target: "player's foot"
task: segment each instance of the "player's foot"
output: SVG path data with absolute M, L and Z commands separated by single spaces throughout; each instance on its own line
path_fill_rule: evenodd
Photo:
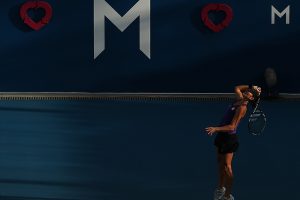
M 214 200 L 220 200 L 224 195 L 226 190 L 225 187 L 221 187 L 223 188 L 219 188 L 215 189 L 214 194 Z
M 230 196 L 228 197 L 223 196 L 221 199 L 222 200 L 234 200 L 234 198 L 230 193 Z

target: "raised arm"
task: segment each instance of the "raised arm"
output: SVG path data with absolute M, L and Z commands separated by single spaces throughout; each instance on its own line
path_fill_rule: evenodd
M 249 90 L 249 85 L 238 85 L 240 86 L 236 86 L 234 90 L 235 94 L 236 94 L 236 98 L 239 99 L 243 99 L 243 97 L 242 93 L 246 91 L 248 88 Z
M 236 86 L 234 90 L 236 95 L 237 100 L 238 99 L 242 99 L 243 97 L 242 93 L 246 91 L 248 89 L 255 89 L 260 95 L 261 91 L 261 88 L 257 86 L 253 85 L 254 86 L 250 85 L 238 85 L 240 86 Z

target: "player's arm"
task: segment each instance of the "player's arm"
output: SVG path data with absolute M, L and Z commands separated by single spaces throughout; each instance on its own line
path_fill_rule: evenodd
M 234 90 L 236 95 L 237 100 L 238 99 L 242 99 L 243 97 L 242 93 L 246 91 L 248 89 L 255 89 L 259 94 L 259 96 L 261 92 L 261 88 L 259 86 L 251 85 L 238 85 L 240 86 L 236 86 Z
M 249 90 L 249 85 L 238 85 L 240 86 L 236 86 L 234 90 L 235 94 L 236 94 L 236 98 L 239 99 L 243 99 L 243 97 L 242 93 L 246 91 L 248 88 Z
M 218 127 L 210 127 L 206 128 L 208 135 L 211 135 L 216 132 L 227 132 L 234 131 L 236 128 L 241 119 L 245 116 L 246 112 L 246 106 L 240 106 L 236 111 L 234 116 L 230 124 L 224 126 Z

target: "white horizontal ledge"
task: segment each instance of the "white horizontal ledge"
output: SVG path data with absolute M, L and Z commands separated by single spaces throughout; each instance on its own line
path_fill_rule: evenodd
M 118 100 L 118 99 L 123 100 L 193 100 L 198 101 L 221 100 L 219 101 L 226 100 L 233 100 L 235 96 L 234 93 L 98 93 L 76 92 L 0 92 L 0 100 L 68 100 L 72 100 L 76 99 L 81 100 L 81 99 Z M 300 93 L 282 93 L 275 99 L 280 100 L 300 100 Z
M 53 100 L 76 99 L 97 99 L 110 100 L 114 99 L 116 100 L 121 99 L 130 100 L 137 100 L 141 99 L 148 100 L 177 99 L 196 99 L 200 100 L 211 99 L 209 100 L 218 99 L 234 99 L 234 93 L 96 93 L 74 92 L 2 92 L 0 95 L 0 100 L 48 100 L 55 99 Z

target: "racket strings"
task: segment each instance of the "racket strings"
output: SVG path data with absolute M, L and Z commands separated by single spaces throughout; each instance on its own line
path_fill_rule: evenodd
M 248 125 L 249 132 L 254 135 L 259 135 L 264 131 L 266 124 L 266 117 L 264 113 L 258 108 L 260 101 L 260 99 L 259 99 L 255 108 L 251 115 L 250 114 Z

